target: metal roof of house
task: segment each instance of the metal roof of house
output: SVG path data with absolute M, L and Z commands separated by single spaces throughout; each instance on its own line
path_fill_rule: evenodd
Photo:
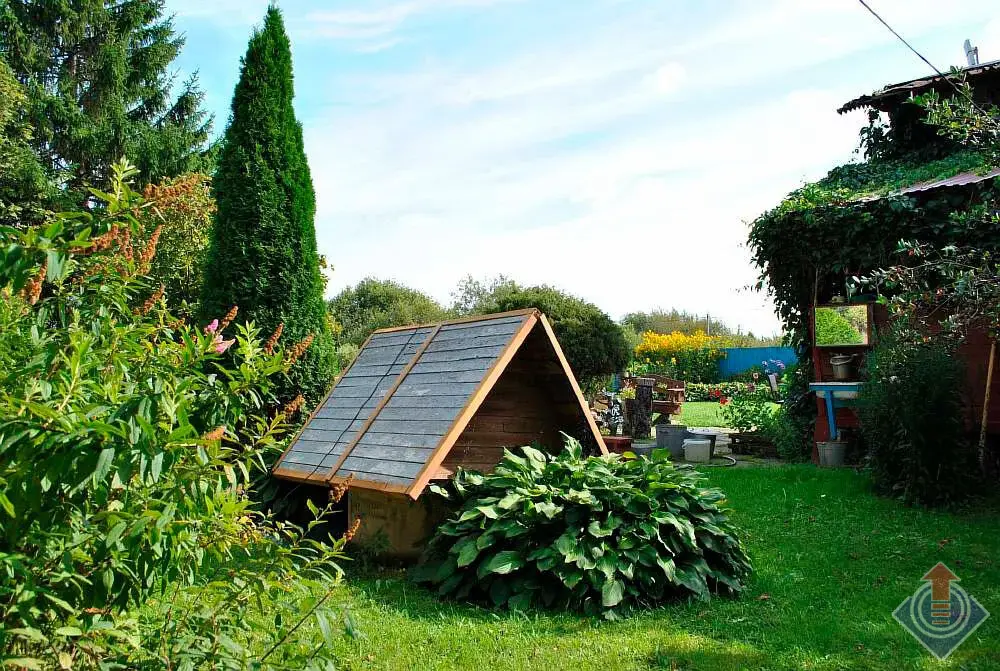
M 886 86 L 871 94 L 862 95 L 842 105 L 837 111 L 841 114 L 863 107 L 876 107 L 881 109 L 881 105 L 890 101 L 897 102 L 918 95 L 935 86 L 945 82 L 945 78 L 938 75 L 922 77 Z M 1000 59 L 989 62 L 963 68 L 959 71 L 969 78 L 975 77 L 1000 70 Z
M 310 417 L 276 465 L 273 475 L 294 481 L 332 484 L 350 479 L 353 485 L 402 493 L 417 498 L 529 334 L 536 327 L 544 329 L 553 346 L 553 359 L 558 358 L 576 393 L 583 414 L 593 422 L 566 361 L 543 314 L 531 309 L 432 324 L 378 331 L 370 336 L 351 365 Z M 596 425 L 591 426 L 599 441 Z
M 985 173 L 965 172 L 944 179 L 919 182 L 884 195 L 868 196 L 860 198 L 853 202 L 869 202 L 892 196 L 904 195 L 913 193 L 930 191 L 936 189 L 953 187 L 979 183 L 993 178 L 1000 177 L 1000 167 Z

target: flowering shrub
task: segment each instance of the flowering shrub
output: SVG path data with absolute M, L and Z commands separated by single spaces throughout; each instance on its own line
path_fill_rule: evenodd
M 155 239 L 135 245 L 139 225 L 133 213 L 147 205 L 126 181 L 135 173 L 125 165 L 115 165 L 115 179 L 105 204 L 93 212 L 59 216 L 44 229 L 0 229 L 0 571 L 0 649 L 4 666 L 23 668 L 171 668 L 173 660 L 186 660 L 174 668 L 248 668 L 254 644 L 287 640 L 288 626 L 265 632 L 245 628 L 247 612 L 262 602 L 248 596 L 273 597 L 267 614 L 283 613 L 292 623 L 313 613 L 308 605 L 281 599 L 282 579 L 303 572 L 319 596 L 336 582 L 342 540 L 329 545 L 306 539 L 298 528 L 271 523 L 252 507 L 248 491 L 279 448 L 287 418 L 302 402 L 274 413 L 272 379 L 289 368 L 291 357 L 276 343 L 265 353 L 253 324 L 230 329 L 236 310 L 203 329 L 175 318 L 164 306 L 163 289 L 144 276 L 155 253 Z M 128 613 L 170 587 L 171 595 L 158 599 L 150 617 L 137 620 Z M 290 668 L 305 668 L 309 660 L 303 657 Z M 224 368 L 223 351 L 236 366 Z
M 709 383 L 719 381 L 719 369 L 718 362 L 726 356 L 719 338 L 706 335 L 704 332 L 698 331 L 691 335 L 678 332 L 663 334 L 648 332 L 643 333 L 641 342 L 635 349 L 635 354 L 638 361 L 655 368 L 656 372 L 660 372 L 688 382 Z
M 743 382 L 723 382 L 714 384 L 692 383 L 687 383 L 685 387 L 685 401 L 693 402 L 718 401 L 721 396 L 732 397 L 746 390 L 747 383 Z

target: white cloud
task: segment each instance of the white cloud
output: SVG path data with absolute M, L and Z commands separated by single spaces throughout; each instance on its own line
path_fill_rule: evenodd
M 306 17 L 306 24 L 314 35 L 337 39 L 361 40 L 384 37 L 398 30 L 409 20 L 424 14 L 449 10 L 487 7 L 491 5 L 521 0 L 409 0 L 402 2 L 376 3 L 369 2 L 354 7 L 340 8 L 332 10 L 324 9 L 309 12 Z
M 663 94 L 667 94 L 672 93 L 680 87 L 686 78 L 686 70 L 681 64 L 674 62 L 670 62 L 658 69 L 651 77 L 653 85 L 657 91 Z
M 741 290 L 756 279 L 744 245 L 747 221 L 778 202 L 786 192 L 851 157 L 863 115 L 839 116 L 833 111 L 850 97 L 923 70 L 888 74 L 873 60 L 832 84 L 821 77 L 807 85 L 784 82 L 796 74 L 894 40 L 855 3 L 832 0 L 783 2 L 733 2 L 731 13 L 684 41 L 672 41 L 673 12 L 621 2 L 614 21 L 588 28 L 573 26 L 543 42 L 512 50 L 503 61 L 484 67 L 432 62 L 400 66 L 388 76 L 366 72 L 328 82 L 339 103 L 305 129 L 318 199 L 318 243 L 336 267 L 331 292 L 371 274 L 401 280 L 445 300 L 460 277 L 503 273 L 524 282 L 554 284 L 593 301 L 614 315 L 659 305 L 705 313 L 759 333 L 777 330 L 772 309 L 761 296 Z M 487 0 L 417 0 L 313 15 L 312 22 L 340 38 L 397 40 L 402 26 L 419 13 L 491 2 Z M 885 0 L 877 8 L 914 40 L 983 14 L 988 3 L 964 3 L 944 13 L 931 0 Z

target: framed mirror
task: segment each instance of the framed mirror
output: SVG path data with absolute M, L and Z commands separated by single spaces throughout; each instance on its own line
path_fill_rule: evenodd
M 861 346 L 868 345 L 870 341 L 871 306 L 867 304 L 842 305 L 821 305 L 816 307 L 814 311 L 814 338 L 816 347 L 828 347 Z

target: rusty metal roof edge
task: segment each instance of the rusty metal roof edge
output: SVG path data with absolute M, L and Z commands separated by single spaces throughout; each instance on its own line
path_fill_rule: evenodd
M 890 197 L 934 190 L 940 188 L 946 188 L 979 183 L 994 178 L 1000 177 L 1000 168 L 996 168 L 984 173 L 980 173 L 969 171 L 957 174 L 948 178 L 919 182 L 886 194 L 866 196 L 849 201 L 844 204 L 850 204 L 871 202 Z
M 945 80 L 941 76 L 934 74 L 918 77 L 910 80 L 888 85 L 870 94 L 865 94 L 849 101 L 837 109 L 838 114 L 843 114 L 850 111 L 867 106 L 872 106 L 875 102 L 890 97 L 909 94 L 928 87 L 937 82 Z M 974 77 L 989 71 L 1000 69 L 1000 59 L 960 69 L 962 73 Z M 946 77 L 952 74 L 946 73 Z

